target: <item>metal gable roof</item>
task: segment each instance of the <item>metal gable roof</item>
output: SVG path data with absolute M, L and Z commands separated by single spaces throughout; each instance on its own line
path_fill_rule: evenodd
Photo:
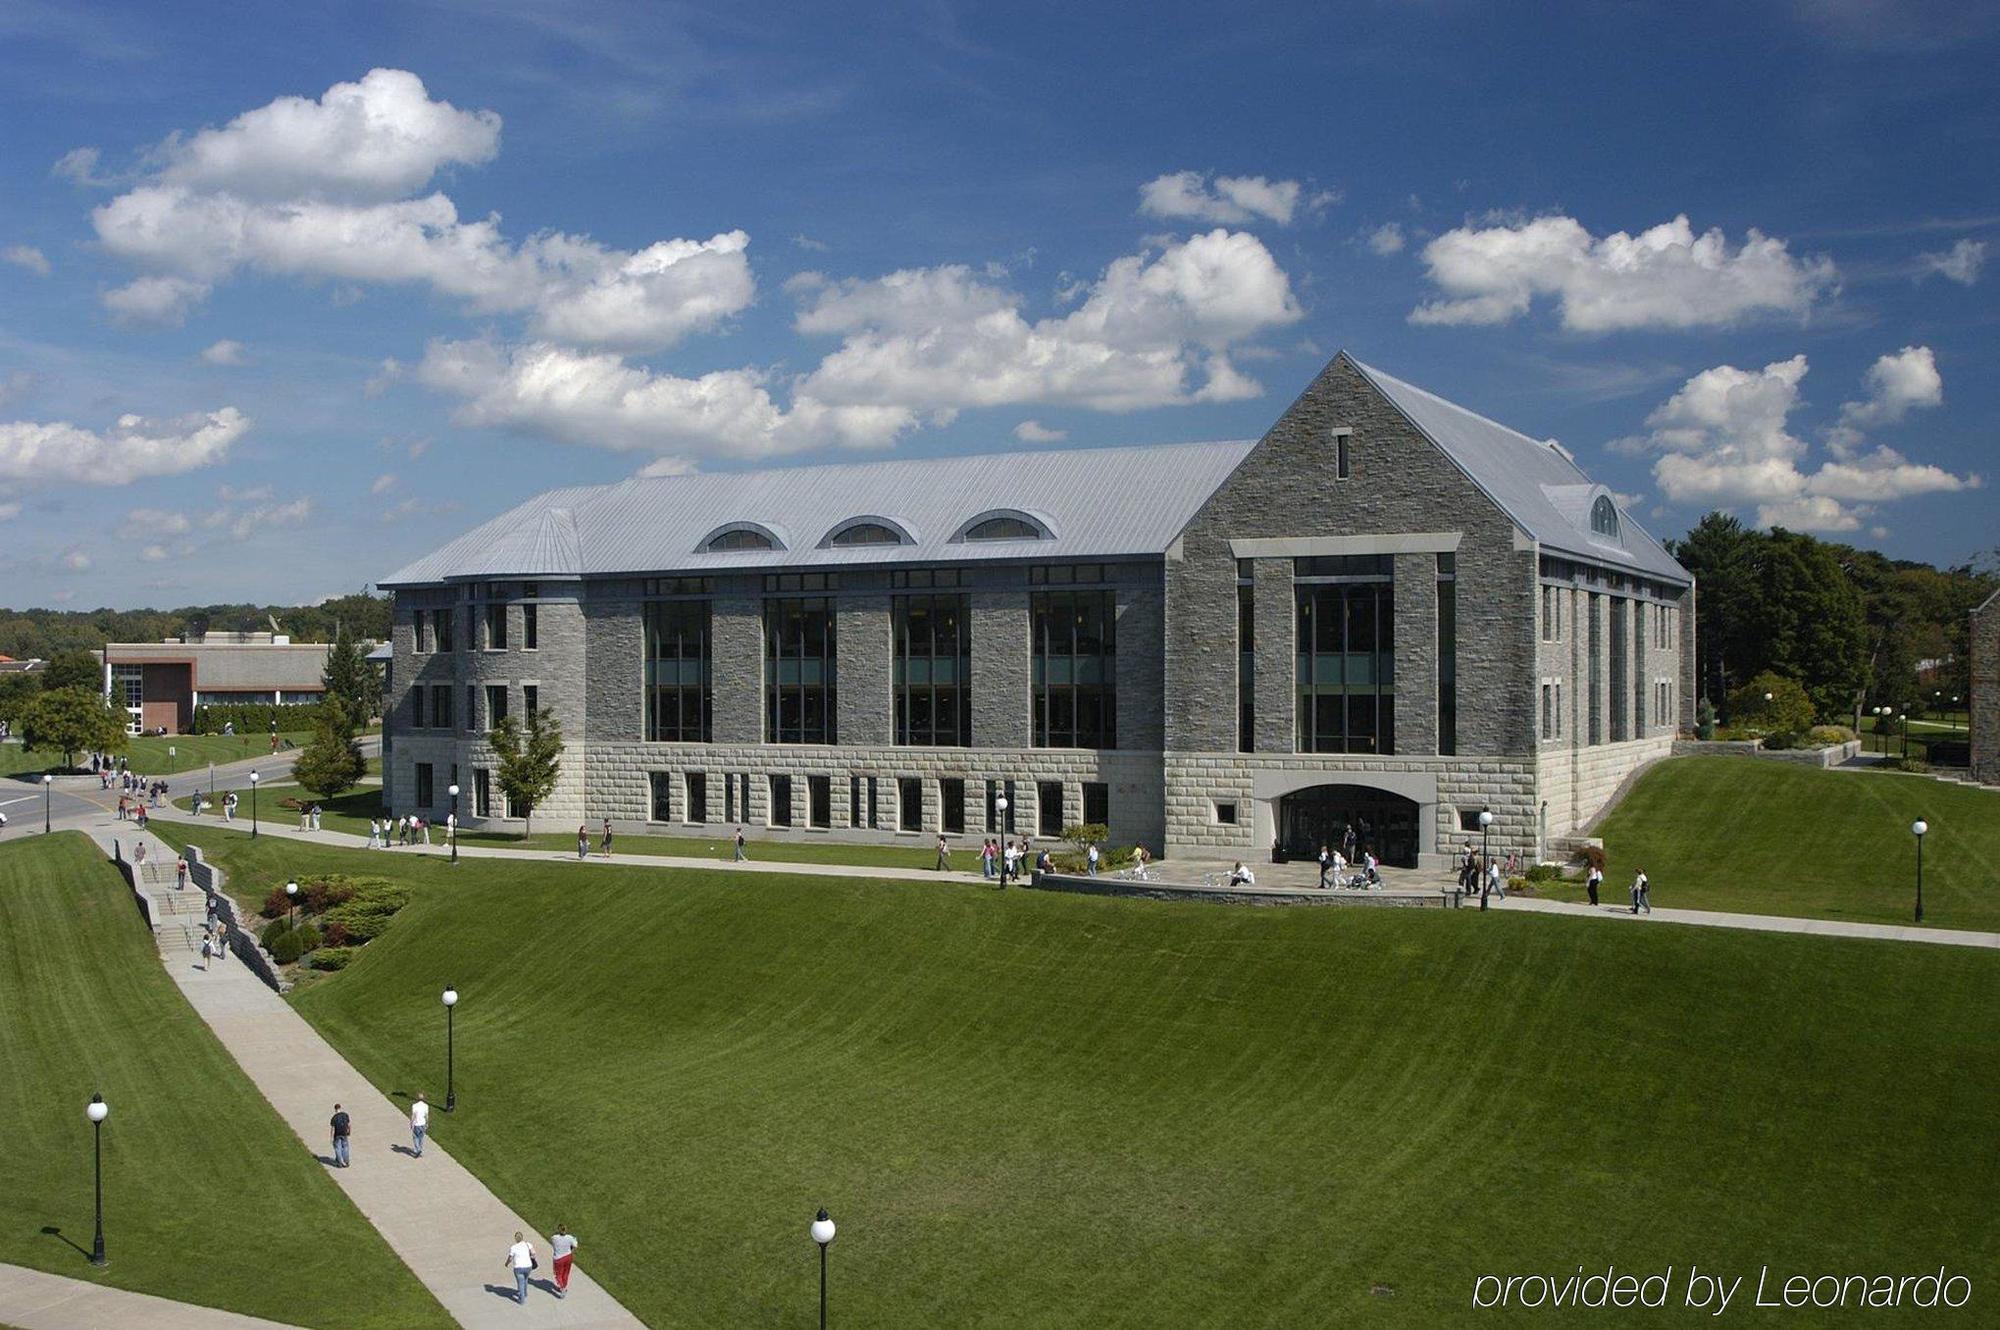
M 924 562 L 1161 555 L 1191 517 L 1249 452 L 1251 443 L 1241 441 L 995 454 L 628 479 L 611 485 L 552 490 L 490 521 L 377 582 L 390 588 L 466 578 L 536 578 Z M 974 517 L 991 512 L 1027 512 L 1054 533 L 1049 540 L 966 541 L 953 539 Z M 820 547 L 829 531 L 857 517 L 887 519 L 912 537 L 906 544 Z M 785 549 L 706 551 L 701 546 L 718 529 L 745 523 L 777 533 Z
M 1521 529 L 1547 549 L 1594 561 L 1617 565 L 1675 583 L 1690 584 L 1694 578 L 1619 504 L 1619 537 L 1611 538 L 1592 531 L 1589 512 L 1597 495 L 1611 493 L 1588 477 L 1565 452 L 1549 442 L 1539 441 L 1349 357 L 1349 363 L 1474 481 Z

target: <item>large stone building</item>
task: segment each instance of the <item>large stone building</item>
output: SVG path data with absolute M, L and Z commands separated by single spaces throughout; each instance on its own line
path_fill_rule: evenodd
M 2000 592 L 1990 597 L 1972 614 L 1970 637 L 1970 715 L 1971 765 L 1973 777 L 1984 783 L 2000 784 Z
M 1387 863 L 1445 856 L 1490 806 L 1495 846 L 1534 852 L 1590 817 L 1635 767 L 1662 754 L 1692 719 L 1692 578 L 1555 444 L 1534 440 L 1340 355 L 1258 442 L 1026 453 L 629 480 L 544 494 L 381 581 L 397 600 L 385 778 L 391 807 L 443 817 L 458 783 L 462 818 L 506 819 L 484 734 L 497 716 L 546 709 L 568 740 L 560 783 L 538 817 L 672 828 L 742 824 L 799 836 L 1054 835 L 1074 821 L 1106 822 L 1113 841 L 1211 857 L 1310 852 L 1342 822 L 1364 823 Z

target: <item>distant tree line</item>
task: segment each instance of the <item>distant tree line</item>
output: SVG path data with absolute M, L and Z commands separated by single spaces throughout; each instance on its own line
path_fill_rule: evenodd
M 195 635 L 210 631 L 268 631 L 273 616 L 295 643 L 332 643 L 337 634 L 356 641 L 387 641 L 393 615 L 389 597 L 360 592 L 308 606 L 207 605 L 168 610 L 115 610 L 63 611 L 39 608 L 24 610 L 0 609 L 0 654 L 20 659 L 51 659 L 65 650 L 97 650 L 109 641 L 142 642 Z
M 1753 677 L 1770 672 L 1799 682 L 1819 721 L 1852 723 L 1871 706 L 1929 706 L 1935 694 L 1964 697 L 1968 691 L 1969 612 L 2000 586 L 1994 567 L 1972 563 L 1943 569 L 1777 528 L 1763 532 L 1720 512 L 1707 515 L 1669 549 L 1697 578 L 1696 667 L 1699 695 L 1720 707 Z M 1920 682 L 1919 663 L 1936 662 Z

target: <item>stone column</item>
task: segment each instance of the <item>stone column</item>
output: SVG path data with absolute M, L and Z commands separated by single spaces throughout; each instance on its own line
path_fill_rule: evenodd
M 1293 561 L 1288 557 L 1255 559 L 1253 567 L 1255 749 L 1258 753 L 1291 753 L 1296 750 L 1296 612 L 1293 579 Z M 1232 691 L 1229 705 L 1233 708 L 1236 700 Z M 1218 624 L 1218 631 L 1226 631 L 1226 625 Z
M 974 588 L 969 597 L 972 628 L 970 669 L 973 745 L 982 748 L 1026 748 L 1031 743 L 1028 591 L 1024 588 Z
M 1395 691 L 1394 752 L 1399 755 L 1430 755 L 1438 752 L 1438 585 L 1435 553 L 1394 555 L 1394 685 Z

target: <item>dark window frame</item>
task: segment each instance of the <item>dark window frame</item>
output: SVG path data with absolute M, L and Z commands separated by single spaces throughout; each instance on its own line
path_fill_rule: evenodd
M 970 688 L 971 624 L 969 597 L 962 593 L 921 593 L 892 596 L 892 735 L 896 746 L 970 746 L 972 741 Z
M 711 742 L 713 729 L 713 606 L 708 599 L 664 599 L 645 602 L 642 618 L 646 739 L 655 742 Z
M 764 599 L 765 742 L 826 745 L 838 743 L 837 708 L 838 603 L 832 596 L 783 596 Z
M 1110 590 L 1042 590 L 1030 593 L 1031 675 L 1031 743 L 1036 748 L 1115 750 L 1117 746 L 1116 593 Z

